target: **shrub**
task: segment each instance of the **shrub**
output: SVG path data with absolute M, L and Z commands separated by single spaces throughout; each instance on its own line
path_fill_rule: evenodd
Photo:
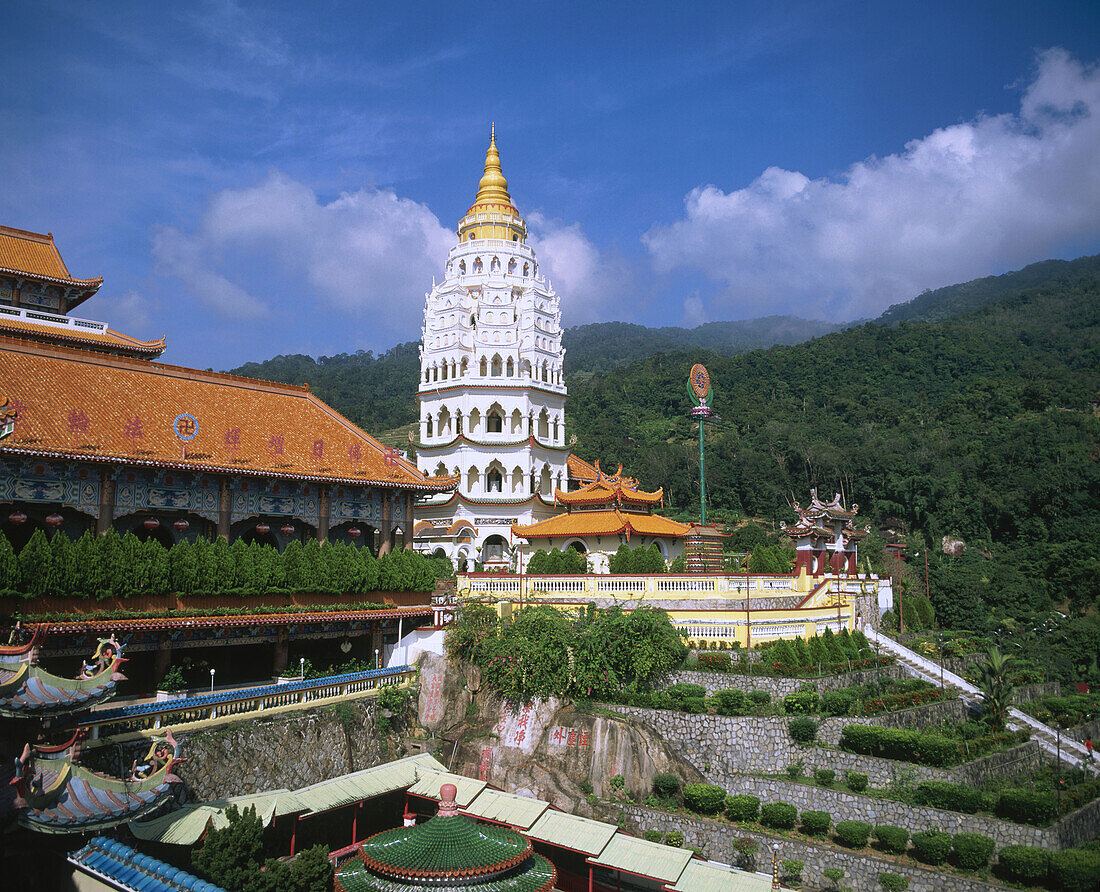
M 1100 853 L 1079 849 L 1053 852 L 1050 857 L 1050 878 L 1054 887 L 1069 892 L 1084 892 L 1100 888 Z
M 757 820 L 760 808 L 760 799 L 747 793 L 728 796 L 725 801 L 726 814 L 731 821 L 738 822 L 745 821 L 749 822 Z
M 766 691 L 753 690 L 748 692 L 748 698 L 753 707 L 759 709 L 765 707 L 771 703 L 771 694 Z
M 625 778 L 620 773 L 610 778 L 609 783 L 612 789 L 619 791 L 624 789 L 625 785 Z
M 940 767 L 946 767 L 956 763 L 959 757 L 958 745 L 954 740 L 934 734 L 922 734 L 911 730 L 886 728 L 874 725 L 847 725 L 842 731 L 840 743 L 843 749 L 858 753 Z
M 761 808 L 760 823 L 766 826 L 776 829 L 792 829 L 796 823 L 797 815 L 797 810 L 795 806 L 782 801 L 767 803 Z
M 698 813 L 708 815 L 717 815 L 722 809 L 727 795 L 725 790 L 719 786 L 699 783 L 685 785 L 683 795 L 685 806 Z
M 865 791 L 868 785 L 868 776 L 864 773 L 849 771 L 846 774 L 846 781 L 847 785 L 852 792 L 859 793 Z
M 581 781 L 580 787 L 581 791 L 585 794 L 590 794 L 594 792 L 594 788 L 592 784 L 589 780 Z
M 732 665 L 730 654 L 711 653 L 709 654 L 701 654 L 699 658 L 698 665 L 701 670 L 721 672 L 730 672 Z
M 706 701 L 704 697 L 687 697 L 682 702 L 682 711 L 693 714 L 704 714 L 707 710 Z
M 652 694 L 651 699 L 652 707 L 656 709 L 672 709 L 674 704 L 672 697 L 665 691 L 659 691 Z
M 914 798 L 916 804 L 972 814 L 977 812 L 982 806 L 984 797 L 981 791 L 968 786 L 941 781 L 930 780 L 919 783 L 916 788 Z
M 831 816 L 828 812 L 810 810 L 801 812 L 800 819 L 801 830 L 809 836 L 822 836 L 826 834 L 831 826 L 832 820 Z
M 842 716 L 849 715 L 855 700 L 852 694 L 842 690 L 828 692 L 821 697 L 820 704 L 820 711 L 830 716 Z
M 879 825 L 874 828 L 874 834 L 878 847 L 883 851 L 889 854 L 904 854 L 908 848 L 909 834 L 907 829 L 891 825 Z
M 944 831 L 928 830 L 912 834 L 912 844 L 916 858 L 925 863 L 932 865 L 938 865 L 943 863 L 951 850 L 952 842 L 952 836 Z
M 981 834 L 973 833 L 959 833 L 954 836 L 951 857 L 952 861 L 956 866 L 968 870 L 976 870 L 986 866 L 995 848 L 995 841 L 991 838 Z
M 1049 824 L 1058 814 L 1056 797 L 1052 794 L 1020 789 L 1006 789 L 1001 792 L 994 807 L 995 814 L 1014 822 L 1041 826 Z
M 835 780 L 835 771 L 830 769 L 817 769 L 815 772 L 815 780 L 818 786 L 827 787 L 831 787 Z
M 796 780 L 804 775 L 804 763 L 802 759 L 785 767 L 785 771 L 789 778 Z
M 668 799 L 674 796 L 680 791 L 680 780 L 675 774 L 667 773 L 662 773 L 654 776 L 652 782 L 654 792 L 657 796 Z
M 797 884 L 801 882 L 801 876 L 805 866 L 803 861 L 795 859 L 789 859 L 781 861 L 781 866 L 784 873 L 791 881 Z
M 712 697 L 719 715 L 735 716 L 744 714 L 747 707 L 745 693 L 740 690 L 718 690 Z
M 1008 879 L 1032 885 L 1045 880 L 1050 870 L 1050 855 L 1046 850 L 1033 846 L 1015 845 L 1001 848 L 998 853 L 998 872 Z
M 839 887 L 839 882 L 845 877 L 845 870 L 838 868 L 825 868 L 823 871 L 823 876 L 831 882 L 834 887 Z
M 706 694 L 705 686 L 691 683 L 680 683 L 672 685 L 664 691 L 676 702 L 680 703 L 689 698 L 704 698 Z
M 644 832 L 644 838 L 648 841 L 657 843 L 661 842 L 663 835 L 661 831 L 651 829 Z
M 848 848 L 859 849 L 863 848 L 867 845 L 872 829 L 870 824 L 860 821 L 841 821 L 836 826 L 835 835 L 838 842 Z
M 684 843 L 684 836 L 682 832 L 676 831 L 670 831 L 665 835 L 664 844 L 673 847 L 682 847 Z
M 788 724 L 789 733 L 792 739 L 801 745 L 806 745 L 812 742 L 816 737 L 818 726 L 816 722 L 808 716 L 800 716 L 790 720 Z
M 901 875 L 887 872 L 879 874 L 879 884 L 888 892 L 905 892 L 908 888 L 909 884 L 909 880 Z
M 790 693 L 783 698 L 784 713 L 791 715 L 807 715 L 816 712 L 819 698 L 817 692 L 813 690 Z

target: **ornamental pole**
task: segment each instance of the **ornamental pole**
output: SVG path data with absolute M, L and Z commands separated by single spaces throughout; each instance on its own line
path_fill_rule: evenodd
M 689 375 L 688 392 L 694 403 L 690 415 L 698 419 L 699 427 L 700 496 L 700 506 L 701 526 L 706 524 L 705 461 L 704 421 L 710 416 L 713 394 L 709 373 L 702 364 L 696 363 L 691 369 Z
M 700 494 L 701 524 L 705 526 L 707 521 L 706 512 L 705 483 L 705 463 L 704 440 L 704 421 L 701 416 L 698 423 L 699 431 L 699 453 L 700 475 Z

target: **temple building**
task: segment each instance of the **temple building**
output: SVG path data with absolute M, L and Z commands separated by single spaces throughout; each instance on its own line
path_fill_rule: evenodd
M 690 526 L 652 513 L 654 508 L 663 505 L 663 490 L 648 492 L 640 489 L 637 481 L 624 475 L 621 464 L 613 475 L 601 471 L 598 461 L 579 470 L 586 482 L 573 491 L 555 490 L 555 504 L 565 507 L 566 511 L 551 518 L 526 525 L 517 524 L 512 527 L 514 537 L 525 540 L 531 546 L 524 549 L 521 558 L 524 568 L 535 550 L 573 548 L 587 555 L 590 568 L 595 573 L 608 573 L 611 556 L 624 544 L 634 547 L 647 547 L 655 543 L 667 563 L 680 555 Z M 571 466 L 581 464 L 579 459 L 570 455 Z
M 96 322 L 67 315 L 99 290 L 103 279 L 72 279 L 51 236 L 0 226 L 0 413 L 4 414 L 0 444 L 0 529 L 18 550 L 36 528 L 59 528 L 75 539 L 86 530 L 132 532 L 170 545 L 184 538 L 242 538 L 282 548 L 293 539 L 341 540 L 382 553 L 411 541 L 414 501 L 425 494 L 448 493 L 456 484 L 449 478 L 428 479 L 412 464 L 379 443 L 311 394 L 308 387 L 278 384 L 149 361 L 165 350 L 165 340 L 141 341 Z
M 794 569 L 795 574 L 805 571 L 808 576 L 819 576 L 830 572 L 853 574 L 857 573 L 857 560 L 858 542 L 866 536 L 870 529 L 858 530 L 851 527 L 851 522 L 858 512 L 858 504 L 853 504 L 849 510 L 843 507 L 839 493 L 828 503 L 819 500 L 816 489 L 811 489 L 811 504 L 803 509 L 797 501 L 793 505 L 799 520 L 792 526 L 780 525 L 795 544 L 796 554 Z
M 538 259 L 527 241 L 527 225 L 512 201 L 500 162 L 493 130 L 476 198 L 457 226 L 457 244 L 450 250 L 444 279 L 426 295 L 419 385 L 420 423 L 415 445 L 419 466 L 424 475 L 458 477 L 457 490 L 424 497 L 417 508 L 416 544 L 419 550 L 448 556 L 457 564 L 508 567 L 513 560 L 508 531 L 515 524 L 525 525 L 549 518 L 554 512 L 554 491 L 568 489 L 570 445 L 565 442 L 565 391 L 559 298 L 539 271 Z
M 40 234 L 0 225 L 0 334 L 38 342 L 77 346 L 106 353 L 149 359 L 158 357 L 165 349 L 165 340 L 145 341 L 112 330 L 107 323 L 72 316 L 71 311 L 96 293 L 102 284 L 103 278 L 77 279 L 71 276 L 54 242 L 52 233 Z

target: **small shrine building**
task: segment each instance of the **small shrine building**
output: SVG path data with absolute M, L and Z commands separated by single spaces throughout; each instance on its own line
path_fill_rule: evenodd
M 819 499 L 816 488 L 811 490 L 811 503 L 803 509 L 797 501 L 792 505 L 799 518 L 793 526 L 780 525 L 794 543 L 796 551 L 794 573 L 806 572 L 810 577 L 831 573 L 857 574 L 857 559 L 858 543 L 869 533 L 869 528 L 861 530 L 852 527 L 851 522 L 858 512 L 858 504 L 853 503 L 850 509 L 843 508 L 840 493 L 836 494 L 830 503 Z
M 653 513 L 654 509 L 663 505 L 663 489 L 650 492 L 641 489 L 635 479 L 625 476 L 621 464 L 613 475 L 601 471 L 598 462 L 579 471 L 590 478 L 574 491 L 555 490 L 555 503 L 567 510 L 551 518 L 526 525 L 512 525 L 513 535 L 530 543 L 523 553 L 524 568 L 535 550 L 574 548 L 587 556 L 592 572 L 607 574 L 611 557 L 623 543 L 634 547 L 656 545 L 666 562 L 674 559 L 683 551 L 684 537 L 692 530 L 690 526 Z M 571 455 L 571 463 L 581 463 Z

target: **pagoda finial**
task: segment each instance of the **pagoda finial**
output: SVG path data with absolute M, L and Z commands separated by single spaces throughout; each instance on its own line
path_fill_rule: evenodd
M 511 206 L 511 199 L 508 189 L 507 181 L 503 175 L 498 150 L 495 143 L 495 121 L 491 126 L 491 137 L 490 144 L 487 150 L 483 176 L 480 181 L 477 195 L 475 199 L 474 208 L 483 203 L 494 204 L 505 204 Z
M 439 817 L 452 817 L 458 815 L 457 802 L 457 788 L 455 784 L 448 783 L 442 785 L 440 789 L 440 805 L 437 813 Z

